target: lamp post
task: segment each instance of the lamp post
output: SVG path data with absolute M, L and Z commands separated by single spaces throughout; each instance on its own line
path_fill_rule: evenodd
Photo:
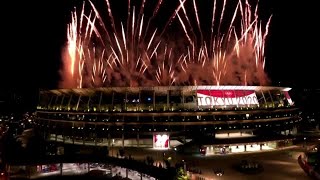
M 113 154 L 114 148 L 113 148 L 115 140 L 113 138 L 112 141 L 112 151 L 111 149 L 112 153 L 112 158 L 113 156 Z
M 183 164 L 184 172 L 186 172 L 186 164 L 185 160 L 182 160 Z

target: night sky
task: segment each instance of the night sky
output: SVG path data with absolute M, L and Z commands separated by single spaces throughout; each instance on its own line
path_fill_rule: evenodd
M 35 1 L 10 2 L 2 5 L 1 27 L 2 31 L 2 51 L 3 56 L 0 62 L 0 81 L 2 87 L 41 88 L 56 88 L 59 80 L 59 69 L 61 66 L 61 49 L 66 40 L 66 25 L 70 20 L 70 12 L 74 6 L 81 7 L 82 1 L 70 0 L 45 0 L 37 2 Z M 273 17 L 268 38 L 266 53 L 267 58 L 266 65 L 266 70 L 274 85 L 277 85 L 280 80 L 284 86 L 298 86 L 303 87 L 320 86 L 318 63 L 319 59 L 319 28 L 318 21 L 316 14 L 316 1 L 307 0 L 303 1 L 275 0 L 260 0 L 262 10 L 268 16 L 272 13 Z M 125 3 L 122 8 L 127 8 Z

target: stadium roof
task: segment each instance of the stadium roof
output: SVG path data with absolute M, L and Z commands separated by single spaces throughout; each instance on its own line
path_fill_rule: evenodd
M 138 92 L 142 90 L 148 91 L 149 90 L 154 90 L 158 92 L 162 92 L 166 93 L 169 90 L 180 90 L 185 91 L 204 90 L 244 90 L 265 91 L 272 90 L 285 91 L 289 91 L 292 89 L 288 87 L 263 86 L 156 86 L 154 87 L 111 87 L 93 88 L 89 88 L 67 89 L 62 89 L 46 90 L 40 91 L 40 94 L 44 94 L 49 93 L 60 95 L 61 94 L 76 94 L 85 95 L 92 94 L 96 92 L 109 92 L 113 91 L 117 92 L 121 92 L 125 91 L 130 92 Z

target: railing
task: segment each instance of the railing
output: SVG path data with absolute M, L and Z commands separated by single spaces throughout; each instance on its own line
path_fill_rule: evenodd
M 314 172 L 314 167 L 313 167 L 307 163 L 307 162 L 302 159 L 301 154 L 298 158 L 298 162 L 300 166 L 305 172 L 307 174 L 316 179 L 320 180 L 320 173 L 315 171 Z
M 26 165 L 33 166 L 31 165 L 48 164 L 73 163 L 101 163 L 110 164 L 124 168 L 130 169 L 139 172 L 139 173 L 148 175 L 156 179 L 163 180 L 172 179 L 175 174 L 175 169 L 166 169 L 148 165 L 142 162 L 130 159 L 121 159 L 113 157 L 105 156 L 107 157 L 101 157 L 90 155 L 79 155 L 73 156 L 59 155 L 54 156 L 48 156 L 36 159 L 32 159 L 28 158 L 11 160 L 7 162 L 7 167 L 13 166 Z

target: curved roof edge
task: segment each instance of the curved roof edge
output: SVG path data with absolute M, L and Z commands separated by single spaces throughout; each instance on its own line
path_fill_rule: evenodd
M 176 90 L 189 91 L 201 89 L 202 90 L 246 90 L 263 91 L 274 90 L 285 91 L 289 91 L 292 89 L 289 87 L 265 86 L 237 86 L 231 85 L 219 86 L 215 86 L 209 85 L 211 86 L 165 86 L 143 87 L 112 87 L 90 88 L 85 88 L 63 89 L 41 90 L 40 89 L 40 93 L 66 94 L 70 93 L 81 94 L 85 94 L 92 93 L 96 91 L 106 91 L 104 92 L 113 91 L 124 91 L 124 90 L 132 92 L 143 90 L 155 90 L 159 91 Z

